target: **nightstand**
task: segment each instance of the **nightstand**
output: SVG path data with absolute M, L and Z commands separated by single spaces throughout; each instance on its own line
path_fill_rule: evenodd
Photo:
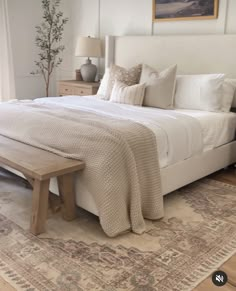
M 71 80 L 65 80 L 63 81 L 59 81 L 59 96 L 74 95 L 86 96 L 91 95 L 96 95 L 97 92 L 100 85 L 100 83 L 95 83 L 97 82 L 91 83 L 81 81 Z

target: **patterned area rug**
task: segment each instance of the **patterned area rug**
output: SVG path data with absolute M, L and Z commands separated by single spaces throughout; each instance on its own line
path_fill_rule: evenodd
M 49 214 L 47 233 L 36 238 L 28 232 L 31 198 L 31 191 L 25 188 L 21 182 L 0 173 L 0 277 L 17 290 L 30 291 L 91 291 L 117 291 L 121 290 L 144 291 L 180 291 L 191 290 L 232 255 L 236 252 L 236 187 L 211 180 L 204 179 L 171 194 L 165 197 L 165 219 L 153 222 L 147 220 L 147 232 L 141 236 L 130 233 L 111 239 L 105 236 L 101 229 L 97 218 L 92 215 L 79 210 L 79 216 L 77 220 L 69 223 L 62 220 L 59 214 L 55 215 Z

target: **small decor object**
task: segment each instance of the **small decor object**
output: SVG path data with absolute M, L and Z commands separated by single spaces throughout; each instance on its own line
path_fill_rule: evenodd
M 79 37 L 77 44 L 76 51 L 75 55 L 81 57 L 88 57 L 85 64 L 83 65 L 82 65 L 80 69 L 83 81 L 88 82 L 94 82 L 96 77 L 97 72 L 97 68 L 96 65 L 92 64 L 90 57 L 94 57 L 98 58 L 102 56 L 101 46 L 101 42 L 100 39 L 89 37 Z
M 219 0 L 153 0 L 153 21 L 160 21 L 183 20 L 207 19 L 214 19 L 218 17 L 218 12 Z
M 83 81 L 82 77 L 81 72 L 80 70 L 76 70 L 76 81 Z
M 35 63 L 43 77 L 46 85 L 46 96 L 49 97 L 50 78 L 55 68 L 59 66 L 62 62 L 62 58 L 58 55 L 66 48 L 60 44 L 63 36 L 64 27 L 68 20 L 68 18 L 63 18 L 63 13 L 59 11 L 60 0 L 42 0 L 43 17 L 43 21 L 41 25 L 36 27 L 37 36 L 36 37 L 36 45 L 39 50 L 39 59 Z

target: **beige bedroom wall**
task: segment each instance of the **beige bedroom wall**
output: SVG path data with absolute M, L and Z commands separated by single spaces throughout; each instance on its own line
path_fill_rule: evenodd
M 220 0 L 219 14 L 219 18 L 215 20 L 206 20 L 167 22 L 152 23 L 152 0 L 62 0 L 62 9 L 65 15 L 69 17 L 69 22 L 66 27 L 64 41 L 66 45 L 66 49 L 62 56 L 64 60 L 62 66 L 56 72 L 51 92 L 51 95 L 57 95 L 56 84 L 56 80 L 65 79 L 74 79 L 76 70 L 85 60 L 74 56 L 76 40 L 79 35 L 87 36 L 88 35 L 104 38 L 105 35 L 135 35 L 170 34 L 211 34 L 236 33 L 236 0 Z M 17 98 L 32 98 L 44 96 L 44 84 L 41 76 L 31 76 L 30 72 L 35 69 L 34 62 L 37 53 L 34 42 L 35 36 L 35 27 L 41 20 L 41 0 L 8 0 L 11 32 L 16 81 Z M 103 59 L 100 60 L 101 74 L 103 73 Z M 95 58 L 94 63 L 98 62 Z
M 32 96 L 39 97 L 44 95 L 43 84 L 42 78 L 39 75 L 35 76 L 30 75 L 30 73 L 34 68 L 34 60 L 36 55 L 36 51 L 34 43 L 35 34 L 35 30 L 34 26 L 40 21 L 40 1 L 24 0 L 8 0 L 8 6 L 10 27 L 12 46 L 15 77 L 16 87 L 16 92 L 17 98 L 32 98 Z
M 236 33 L 236 0 L 220 0 L 219 11 L 219 18 L 212 20 L 176 21 L 172 22 L 162 22 L 152 23 L 152 0 L 70 0 L 73 13 L 71 16 L 74 20 L 73 39 L 76 39 L 78 35 L 87 36 L 85 35 L 99 36 L 103 39 L 105 35 L 147 35 L 180 34 L 215 34 Z M 74 57 L 74 61 L 73 70 L 79 67 L 83 60 Z M 101 73 L 103 70 L 103 60 L 101 60 Z
M 236 34 L 236 1 L 234 0 L 228 0 L 228 8 L 229 8 L 227 12 L 227 16 L 226 29 L 227 33 L 232 34 Z
M 32 76 L 30 73 L 36 69 L 34 62 L 37 56 L 37 50 L 35 44 L 35 26 L 41 23 L 42 19 L 41 0 L 7 0 L 8 4 L 11 37 L 12 43 L 16 88 L 16 97 L 19 99 L 33 99 L 33 98 L 45 96 L 45 86 L 41 75 Z M 68 45 L 68 50 L 62 55 L 70 68 L 70 73 L 74 60 L 70 45 Z M 67 17 L 71 14 L 72 0 L 62 0 L 62 9 Z M 71 32 L 72 23 L 69 22 L 65 30 L 65 43 L 71 44 L 71 40 L 74 36 Z M 55 96 L 57 92 L 56 87 L 56 79 L 60 79 L 60 70 L 56 72 L 52 83 L 50 95 Z M 71 16 L 69 21 L 72 21 Z
M 99 27 L 101 37 L 108 34 L 113 35 L 126 35 L 137 34 L 141 35 L 162 34 L 211 34 L 236 33 L 236 0 L 219 0 L 219 15 L 218 19 L 208 20 L 180 21 L 168 22 L 162 22 L 152 23 L 152 0 L 99 0 L 70 0 L 71 5 L 74 6 L 74 12 L 77 12 L 77 16 L 78 32 L 85 35 L 89 33 L 97 33 Z M 72 16 L 76 16 L 76 13 Z

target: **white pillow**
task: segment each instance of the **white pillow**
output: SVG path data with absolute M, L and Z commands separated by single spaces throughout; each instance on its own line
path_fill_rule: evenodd
M 221 111 L 222 106 L 223 90 L 224 74 L 207 74 L 205 75 L 181 75 L 177 76 L 176 81 L 175 106 L 177 108 L 198 110 L 211 111 L 216 112 Z
M 236 79 L 225 79 L 224 88 L 224 95 L 223 100 L 222 111 L 227 112 L 229 112 L 231 107 L 236 107 Z
M 147 65 L 143 65 L 141 74 L 140 83 L 146 83 L 146 90 L 143 105 L 151 107 L 156 107 L 164 109 L 169 109 L 173 108 L 173 100 L 175 87 L 177 64 L 159 73 L 154 69 Z
M 139 84 L 131 86 L 128 86 L 124 83 L 117 81 L 115 81 L 115 83 L 113 87 L 110 100 L 111 102 L 127 104 L 134 105 L 142 106 L 144 97 L 145 89 L 145 84 Z
M 110 71 L 109 68 L 107 68 L 104 75 L 99 88 L 97 93 L 98 97 L 105 100 L 107 99 L 106 96 L 107 89 L 110 75 Z

